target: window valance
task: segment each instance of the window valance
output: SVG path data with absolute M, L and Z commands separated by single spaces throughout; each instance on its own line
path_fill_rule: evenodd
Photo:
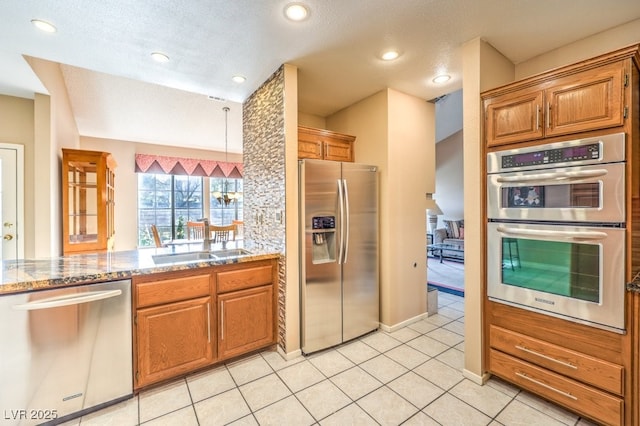
M 188 158 L 163 156 L 143 154 L 136 154 L 135 159 L 135 173 L 142 173 L 169 174 L 180 175 L 237 178 L 242 178 L 243 164 L 241 163 L 222 162 L 213 160 L 205 160 Z

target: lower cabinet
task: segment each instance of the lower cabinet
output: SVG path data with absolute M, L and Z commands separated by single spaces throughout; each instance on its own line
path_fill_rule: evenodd
M 604 425 L 630 425 L 632 417 L 629 397 L 632 393 L 628 349 L 629 336 L 603 330 L 496 303 L 490 302 L 487 316 L 490 321 L 488 328 L 488 368 L 491 373 L 542 397 Z
M 237 267 L 222 268 L 215 273 L 215 279 L 218 297 L 218 346 L 220 359 L 226 359 L 267 346 L 275 342 L 276 331 L 274 289 L 272 284 L 276 279 L 276 269 L 274 264 L 269 262 L 256 262 L 241 268 Z
M 491 350 L 490 359 L 491 368 L 493 372 L 509 381 L 569 408 L 584 414 L 607 425 L 622 425 L 624 417 L 624 405 L 622 399 L 608 394 L 597 389 L 535 365 L 510 356 L 495 350 Z
M 495 326 L 490 327 L 490 368 L 493 373 L 564 406 L 582 413 L 607 425 L 624 425 L 624 400 L 620 397 L 623 393 L 624 371 L 622 366 L 574 351 Z
M 218 296 L 219 325 L 218 344 L 220 358 L 225 359 L 245 353 L 273 343 L 274 339 L 273 314 L 273 287 L 269 285 L 250 289 L 233 292 Z
M 275 313 L 276 300 L 274 287 L 277 280 L 277 263 L 275 259 L 264 260 L 134 277 L 134 388 L 138 390 L 149 385 L 173 379 L 224 360 L 275 344 L 277 323 Z
M 176 376 L 210 364 L 213 360 L 213 350 L 211 342 L 211 296 L 186 301 L 167 304 L 137 311 L 138 357 L 138 371 L 136 377 L 139 387 L 171 378 Z

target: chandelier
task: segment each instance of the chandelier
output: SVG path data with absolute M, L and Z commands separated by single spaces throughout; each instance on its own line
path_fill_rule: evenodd
M 211 194 L 212 197 L 218 201 L 219 205 L 227 206 L 238 201 L 241 197 L 241 192 L 229 191 L 229 184 L 231 183 L 226 176 L 222 184 L 222 191 L 213 191 Z M 223 110 L 225 114 L 225 160 L 228 164 L 228 113 L 230 110 L 230 108 L 225 106 Z

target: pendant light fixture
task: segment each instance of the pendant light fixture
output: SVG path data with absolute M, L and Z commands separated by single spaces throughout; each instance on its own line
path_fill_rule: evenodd
M 216 191 L 212 192 L 212 197 L 218 201 L 219 205 L 228 206 L 236 201 L 240 198 L 241 194 L 237 192 L 233 191 L 228 191 L 228 187 L 230 183 L 227 177 L 225 177 L 222 183 L 222 191 Z M 222 108 L 225 114 L 225 162 L 228 163 L 228 115 L 230 108 L 226 106 Z

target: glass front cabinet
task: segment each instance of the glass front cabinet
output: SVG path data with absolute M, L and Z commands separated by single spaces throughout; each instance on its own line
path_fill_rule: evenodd
M 69 149 L 63 148 L 62 174 L 63 202 L 63 255 L 90 252 L 107 251 L 113 249 L 114 237 L 114 185 L 116 164 L 111 154 L 104 152 Z

